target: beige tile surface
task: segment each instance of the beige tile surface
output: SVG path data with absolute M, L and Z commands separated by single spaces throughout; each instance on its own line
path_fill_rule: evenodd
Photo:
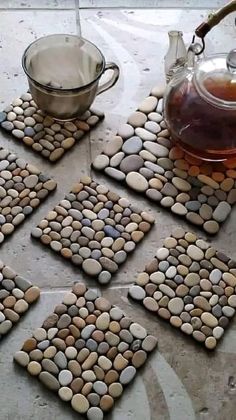
M 30 231 L 64 195 L 82 174 L 90 174 L 90 162 L 102 150 L 104 142 L 117 130 L 119 123 L 126 120 L 129 114 L 148 93 L 151 87 L 163 79 L 163 57 L 167 47 L 167 30 L 172 29 L 183 29 L 187 43 L 191 38 L 193 30 L 208 12 L 197 9 L 169 9 L 156 10 L 81 10 L 83 35 L 97 44 L 103 51 L 107 59 L 116 61 L 121 66 L 121 77 L 114 89 L 97 98 L 96 105 L 106 112 L 106 119 L 90 136 L 85 138 L 60 162 L 53 166 L 3 133 L 0 134 L 1 145 L 10 148 L 54 178 L 58 183 L 58 190 L 1 247 L 1 259 L 29 278 L 43 290 L 41 300 L 7 338 L 1 342 L 0 363 L 1 386 L 0 399 L 0 420 L 48 420 L 53 417 L 59 420 L 79 418 L 71 410 L 24 372 L 12 364 L 12 356 L 35 327 L 39 326 L 45 317 L 61 299 L 63 291 L 68 289 L 73 281 L 82 279 L 90 286 L 96 287 L 95 282 L 85 277 L 79 269 L 75 269 L 60 258 L 30 239 Z M 151 210 L 157 223 L 148 236 L 114 278 L 110 288 L 104 289 L 104 295 L 124 309 L 128 314 L 148 328 L 149 332 L 156 335 L 159 340 L 159 348 L 133 385 L 128 390 L 128 395 L 120 400 L 109 419 L 116 420 L 212 420 L 235 420 L 236 372 L 235 361 L 236 343 L 236 324 L 235 320 L 215 354 L 209 354 L 201 347 L 179 334 L 164 322 L 155 319 L 144 310 L 127 299 L 127 286 L 132 283 L 137 272 L 141 271 L 162 241 L 170 232 L 172 227 L 179 223 L 179 219 L 107 178 L 94 172 L 94 178 L 106 184 L 121 195 L 127 196 L 142 207 Z M 0 93 L 1 108 L 28 87 L 21 68 L 20 59 L 24 49 L 34 39 L 47 33 L 62 32 L 77 33 L 75 11 L 67 6 L 67 2 L 62 2 L 67 9 L 59 10 L 59 2 L 51 2 L 58 10 L 36 10 L 42 5 L 46 6 L 50 2 L 25 1 L 25 9 L 6 9 L 0 11 Z M 225 51 L 235 46 L 234 16 L 230 16 L 212 32 L 207 41 L 207 51 Z M 236 258 L 235 243 L 235 230 L 236 216 L 234 211 L 217 237 L 212 240 L 215 246 Z M 1 3 L 0 7 L 19 6 L 16 1 Z M 194 3 L 205 6 L 203 1 Z M 181 222 L 185 228 L 188 224 Z

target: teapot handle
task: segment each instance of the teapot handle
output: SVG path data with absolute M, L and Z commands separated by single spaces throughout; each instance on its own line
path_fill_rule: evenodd
M 195 33 L 195 34 L 203 40 L 207 33 L 223 19 L 229 14 L 235 11 L 236 11 L 236 0 L 233 0 L 215 12 L 210 14 L 208 17 L 207 21 L 203 22 L 196 28 Z

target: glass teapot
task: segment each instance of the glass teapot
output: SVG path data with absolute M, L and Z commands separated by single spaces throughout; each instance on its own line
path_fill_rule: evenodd
M 175 72 L 167 86 L 165 94 L 164 108 L 165 118 L 173 140 L 184 150 L 194 156 L 211 161 L 221 161 L 236 157 L 236 49 L 224 54 L 218 54 L 199 59 L 199 55 L 203 52 L 205 46 L 204 38 L 207 33 L 229 13 L 236 10 L 236 1 L 232 1 L 214 14 L 210 15 L 207 21 L 203 23 L 196 29 L 195 34 L 202 39 L 202 46 L 193 42 L 189 48 L 185 64 Z

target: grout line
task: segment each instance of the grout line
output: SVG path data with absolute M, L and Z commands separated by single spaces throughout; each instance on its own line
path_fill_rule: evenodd
M 66 292 L 69 290 L 71 290 L 73 285 L 69 285 L 71 286 L 66 286 L 55 288 L 42 287 L 40 288 L 41 292 L 41 294 L 45 294 L 62 293 Z M 130 287 L 133 283 L 134 282 L 132 282 L 125 284 L 118 284 L 113 286 L 109 286 L 109 290 L 108 288 L 102 288 L 102 291 L 113 290 L 122 289 L 126 289 Z M 97 289 L 101 286 L 98 284 L 94 286 L 88 286 L 89 289 Z
M 93 6 L 95 7 L 88 6 L 90 7 L 83 6 L 85 7 L 80 7 L 80 10 L 117 10 L 153 10 L 167 10 L 165 11 L 174 10 L 190 11 L 193 10 L 210 10 L 217 9 L 217 7 L 204 6 L 184 7 L 185 8 L 174 6 L 165 6 L 167 7 L 161 6 L 151 6 L 147 7 L 133 6 L 134 7 L 124 6 L 121 7 L 117 6 L 111 6 L 107 7 L 103 6 L 97 7 Z M 11 12 L 11 11 L 16 12 L 16 11 L 20 12 L 21 11 L 48 11 L 52 12 L 63 11 L 71 11 L 76 10 L 72 7 L 64 8 L 33 8 L 35 7 L 29 8 L 21 8 L 13 7 L 9 8 L 3 7 L 0 6 L 0 11 Z

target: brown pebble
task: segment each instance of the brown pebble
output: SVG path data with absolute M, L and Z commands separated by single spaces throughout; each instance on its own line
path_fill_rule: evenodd
M 37 345 L 37 343 L 36 339 L 32 338 L 30 338 L 26 340 L 23 345 L 22 350 L 28 352 L 32 351 L 32 350 L 36 349 Z
M 75 394 L 79 393 L 81 390 L 84 384 L 84 382 L 81 378 L 77 378 L 75 379 L 71 382 L 70 387 L 74 393 Z
M 73 336 L 69 335 L 70 336 L 66 337 L 65 342 L 67 346 L 73 346 L 75 342 L 75 338 Z
M 84 396 L 88 395 L 91 391 L 93 387 L 93 384 L 91 382 L 87 382 L 83 387 L 81 391 L 81 392 Z
M 61 251 L 60 251 L 63 257 L 69 259 L 73 256 L 73 254 L 71 250 L 67 248 L 62 248 Z
M 104 337 L 105 337 L 103 332 L 99 330 L 95 330 L 92 334 L 92 338 L 99 343 L 104 341 Z
M 128 360 L 132 359 L 133 355 L 133 352 L 129 350 L 128 350 L 123 353 L 123 357 Z
M 119 377 L 119 376 L 118 372 L 115 370 L 111 370 L 107 372 L 104 379 L 105 383 L 108 385 L 112 383 L 117 381 Z
M 134 353 L 132 360 L 132 364 L 133 364 L 135 368 L 138 368 L 142 366 L 145 362 L 147 358 L 147 356 L 146 352 L 142 350 L 138 350 L 138 351 Z
M 113 407 L 114 403 L 114 401 L 112 397 L 108 395 L 103 395 L 100 401 L 100 407 L 103 411 L 107 412 L 108 411 Z
M 113 363 L 114 368 L 119 371 L 124 369 L 128 364 L 128 362 L 126 358 L 125 358 L 120 354 L 118 354 L 115 359 Z
M 107 355 L 107 357 L 112 360 L 115 358 L 118 352 L 117 347 L 112 347 L 108 350 Z
M 6 297 L 3 301 L 3 306 L 7 308 L 10 308 L 14 307 L 14 306 L 16 302 L 16 298 L 13 296 L 10 296 Z

